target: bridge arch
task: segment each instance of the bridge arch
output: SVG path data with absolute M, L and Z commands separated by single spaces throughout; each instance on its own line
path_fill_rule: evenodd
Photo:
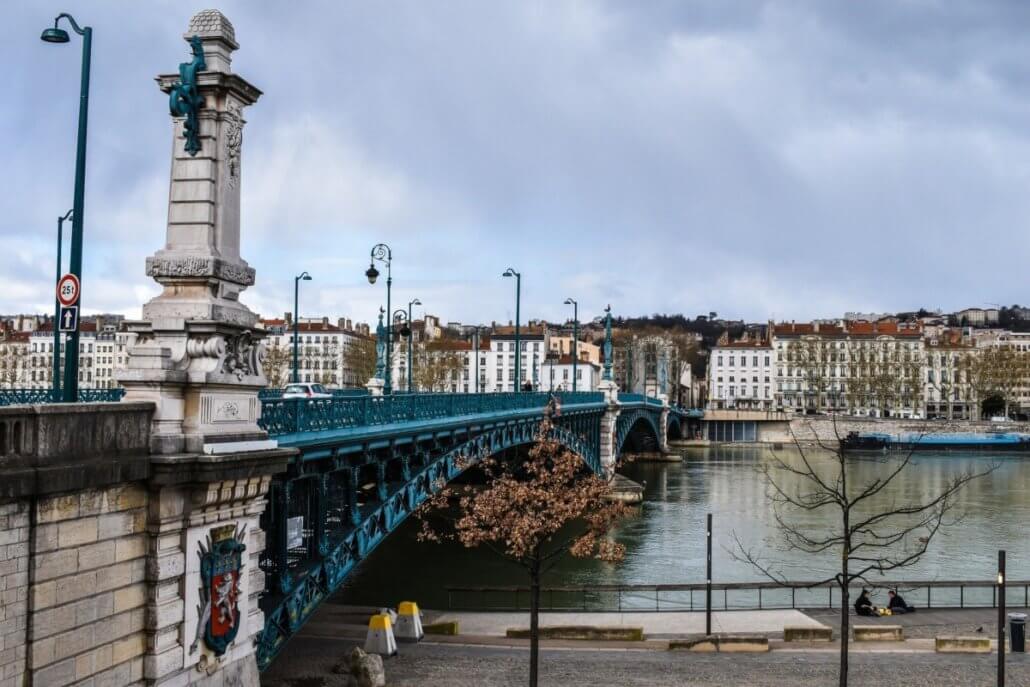
M 261 603 L 267 620 L 257 643 L 257 662 L 262 671 L 323 601 L 339 588 L 354 568 L 429 497 L 474 464 L 509 449 L 536 443 L 540 415 L 522 417 L 452 430 L 448 435 L 413 436 L 404 441 L 366 442 L 350 447 L 313 447 L 297 456 L 288 473 L 274 483 L 262 528 L 271 531 L 273 521 L 277 541 L 271 541 L 260 564 L 273 581 Z M 582 456 L 586 465 L 596 473 L 601 473 L 599 445 L 594 438 L 599 435 L 600 417 L 596 412 L 568 412 L 558 418 L 551 434 L 560 445 Z M 312 526 L 304 528 L 313 540 L 292 550 L 288 545 L 286 517 L 313 516 Z M 334 487 L 348 499 L 345 507 L 329 496 Z M 291 495 L 296 499 L 303 489 L 303 504 L 291 504 Z M 327 523 L 334 522 L 345 525 L 333 532 Z M 374 479 L 374 490 L 361 491 Z
M 623 408 L 617 420 L 616 435 L 616 456 L 620 456 L 626 451 L 636 452 L 657 451 L 661 445 L 661 433 L 659 427 L 659 413 L 646 408 L 630 409 Z
M 684 438 L 682 425 L 678 414 L 674 413 L 670 413 L 668 417 L 666 437 L 667 440 L 678 440 Z

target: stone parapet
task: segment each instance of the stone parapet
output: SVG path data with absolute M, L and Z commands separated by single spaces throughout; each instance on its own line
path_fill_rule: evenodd
M 148 403 L 101 403 L 97 404 L 62 404 L 2 407 L 0 414 L 0 500 L 65 492 L 145 479 L 149 473 L 148 452 L 153 405 Z

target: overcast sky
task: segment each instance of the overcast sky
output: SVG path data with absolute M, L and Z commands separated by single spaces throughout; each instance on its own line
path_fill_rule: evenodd
M 582 320 L 599 314 L 609 301 L 617 314 L 716 312 L 752 320 L 838 316 L 846 310 L 889 310 L 1027 303 L 1026 269 L 1030 255 L 1030 3 L 963 0 L 568 2 L 423 1 L 248 2 L 218 4 L 237 29 L 234 69 L 265 93 L 246 113 L 243 155 L 243 255 L 257 271 L 257 284 L 242 295 L 251 308 L 270 317 L 292 308 L 292 275 L 308 269 L 316 280 L 303 286 L 301 312 L 371 320 L 386 292 L 364 279 L 370 247 L 381 240 L 394 248 L 394 304 L 420 297 L 429 312 L 464 322 L 512 319 L 515 285 L 499 276 L 509 264 L 523 273 L 523 319 L 567 317 L 566 296 L 579 299 Z M 52 310 L 55 218 L 71 205 L 80 43 L 53 47 L 38 39 L 57 11 L 66 10 L 95 28 L 87 184 L 84 308 L 133 315 L 158 289 L 144 274 L 144 259 L 164 243 L 171 131 L 166 99 L 153 80 L 189 57 L 182 35 L 192 14 L 210 1 L 31 1 L 9 0 L 0 34 L 5 77 L 0 119 L 0 255 L 0 313 Z

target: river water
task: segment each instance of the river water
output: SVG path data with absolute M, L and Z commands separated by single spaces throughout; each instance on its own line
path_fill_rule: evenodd
M 626 559 L 616 566 L 591 560 L 564 559 L 545 579 L 544 585 L 645 584 L 703 583 L 705 571 L 705 517 L 713 513 L 713 577 L 716 582 L 741 582 L 765 580 L 757 569 L 733 557 L 738 542 L 760 556 L 769 568 L 791 580 L 814 581 L 833 574 L 836 559 L 833 553 L 814 555 L 787 549 L 773 518 L 772 489 L 760 468 L 772 462 L 771 448 L 726 446 L 686 450 L 680 463 L 634 463 L 620 471 L 646 486 L 644 501 L 636 515 L 621 524 L 615 536 L 627 547 Z M 934 538 L 926 555 L 916 564 L 890 574 L 893 580 L 987 580 L 995 578 L 998 549 L 1007 549 L 1009 580 L 1030 579 L 1030 457 L 955 453 L 920 454 L 870 505 L 873 511 L 929 497 L 953 475 L 995 467 L 992 473 L 973 482 L 960 493 L 946 525 Z M 415 541 L 419 523 L 412 517 L 379 546 L 351 577 L 342 593 L 345 601 L 358 604 L 393 605 L 400 599 L 417 599 L 424 607 L 441 608 L 449 603 L 445 587 L 526 585 L 525 571 L 486 550 L 467 550 L 456 544 L 432 544 Z M 890 471 L 901 458 L 889 456 L 849 459 L 849 478 L 863 484 Z M 784 512 L 792 523 L 802 523 L 815 532 L 830 522 L 831 509 L 809 514 L 795 509 Z M 799 449 L 786 447 L 775 452 L 787 465 L 802 465 Z M 832 455 L 805 451 L 819 471 L 832 469 Z M 777 478 L 785 490 L 797 493 L 802 479 L 781 472 Z

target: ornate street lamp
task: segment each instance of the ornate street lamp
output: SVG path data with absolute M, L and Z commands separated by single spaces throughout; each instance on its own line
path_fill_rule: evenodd
M 293 350 L 292 381 L 297 384 L 300 380 L 299 375 L 299 282 L 312 280 L 311 276 L 306 270 L 299 275 L 295 277 L 295 297 L 293 317 Z
M 516 312 L 514 333 L 515 335 L 516 362 L 515 371 L 515 393 L 521 392 L 521 357 L 520 334 L 520 304 L 521 274 L 510 267 L 502 274 L 502 277 L 514 277 L 516 280 Z
M 567 305 L 573 305 L 574 309 L 573 330 L 572 353 L 572 376 L 573 374 L 572 389 L 574 393 L 577 389 L 577 369 L 578 347 L 578 305 L 577 301 L 571 298 L 567 298 L 563 303 Z
M 604 366 L 603 379 L 606 381 L 612 381 L 612 357 L 613 353 L 611 323 L 611 307 L 610 304 L 605 308 L 605 336 L 603 348 L 604 358 Z
M 70 39 L 68 32 L 58 27 L 61 19 L 66 19 L 74 31 L 84 39 L 81 65 L 80 97 L 72 219 L 72 233 L 70 247 L 69 271 L 82 281 L 82 262 L 85 170 L 92 29 L 88 26 L 80 28 L 72 16 L 62 12 L 54 19 L 54 26 L 43 31 L 40 38 L 45 42 L 57 44 L 68 43 Z M 64 402 L 76 402 L 78 395 L 78 374 L 79 330 L 77 325 L 75 330 L 68 334 L 66 345 L 66 356 L 64 373 L 63 398 Z M 55 320 L 55 329 L 60 325 Z
M 380 273 L 375 266 L 375 261 L 379 261 L 385 264 L 387 271 L 387 296 L 386 313 L 391 312 L 391 297 L 392 275 L 391 269 L 392 257 L 392 251 L 388 245 L 380 243 L 372 247 L 370 265 L 365 274 L 370 284 L 375 284 Z M 391 318 L 387 318 L 385 336 L 387 341 L 385 364 L 386 369 L 384 381 L 384 394 L 390 394 L 392 389 L 392 378 L 391 355 L 392 343 Z

